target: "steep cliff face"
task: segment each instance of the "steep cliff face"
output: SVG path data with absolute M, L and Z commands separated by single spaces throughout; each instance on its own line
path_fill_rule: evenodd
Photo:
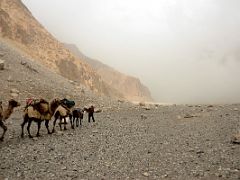
M 53 71 L 58 73 L 67 78 L 78 82 L 83 84 L 88 87 L 95 92 L 99 94 L 103 94 L 108 96 L 123 97 L 120 93 L 114 90 L 102 81 L 101 77 L 88 65 L 77 58 L 61 43 L 55 38 L 33 17 L 31 13 L 20 0 L 0 0 L 0 38 L 12 44 L 16 47 L 21 49 L 25 54 L 29 56 L 34 60 L 38 61 Z
M 119 72 L 116 70 L 104 64 L 97 60 L 92 59 L 86 56 L 73 44 L 65 44 L 65 45 L 71 52 L 84 61 L 93 67 L 96 72 L 101 76 L 105 83 L 117 90 L 121 92 L 125 98 L 131 101 L 153 101 L 151 94 L 147 87 L 142 84 L 139 79 L 124 74 Z

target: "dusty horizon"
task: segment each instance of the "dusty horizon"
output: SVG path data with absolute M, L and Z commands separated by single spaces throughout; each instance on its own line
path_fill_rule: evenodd
M 240 42 L 239 38 L 240 30 L 240 2 L 236 0 L 229 1 L 225 0 L 201 0 L 193 2 L 189 0 L 160 0 L 144 0 L 140 1 L 134 0 L 129 1 L 107 0 L 100 1 L 94 0 L 85 1 L 69 0 L 37 0 L 33 1 L 27 0 L 22 0 L 39 22 L 60 41 L 77 45 L 79 49 L 87 56 L 100 61 L 124 73 L 138 77 L 150 90 L 156 102 L 171 103 L 175 103 L 179 104 L 186 103 L 240 103 L 240 70 Z

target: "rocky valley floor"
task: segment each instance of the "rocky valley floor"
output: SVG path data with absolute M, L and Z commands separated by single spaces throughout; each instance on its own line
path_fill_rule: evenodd
M 42 125 L 41 132 L 42 137 L 29 139 L 25 131 L 25 138 L 21 139 L 20 134 L 21 112 L 15 112 L 12 117 L 7 123 L 9 128 L 4 142 L 0 143 L 0 179 L 165 179 L 240 179 L 240 145 L 231 143 L 231 139 L 232 135 L 238 133 L 240 129 L 240 105 L 192 106 L 165 106 L 151 107 L 146 109 L 138 106 L 114 109 L 95 114 L 96 123 L 88 123 L 85 115 L 82 127 L 72 130 L 68 123 L 68 130 L 56 133 L 52 135 L 47 135 L 44 125 Z M 36 134 L 36 124 L 32 123 L 32 133 Z

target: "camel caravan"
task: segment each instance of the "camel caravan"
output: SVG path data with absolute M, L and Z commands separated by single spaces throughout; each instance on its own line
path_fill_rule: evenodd
M 59 98 L 54 99 L 50 102 L 43 99 L 33 99 L 31 98 L 26 100 L 26 105 L 23 112 L 23 121 L 21 125 L 21 137 L 24 137 L 24 128 L 27 123 L 28 137 L 33 138 L 30 131 L 30 128 L 33 121 L 37 123 L 37 128 L 38 126 L 36 137 L 40 136 L 40 130 L 42 122 L 45 121 L 45 125 L 49 135 L 55 132 L 55 127 L 57 120 L 58 122 L 61 131 L 64 124 L 64 130 L 67 130 L 67 118 L 71 119 L 70 120 L 71 128 L 74 129 L 76 123 L 76 127 L 81 126 L 84 112 L 88 112 L 88 122 L 90 123 L 91 118 L 95 123 L 94 114 L 94 106 L 86 107 L 82 108 L 75 108 L 75 102 L 71 100 L 65 99 L 67 98 L 61 99 L 57 99 Z M 0 100 L 0 126 L 3 130 L 2 137 L 1 135 L 0 141 L 4 141 L 4 136 L 7 130 L 7 125 L 6 127 L 5 121 L 10 117 L 13 112 L 15 108 L 20 106 L 20 103 L 12 99 L 8 103 L 8 107 L 4 109 Z M 49 129 L 49 123 L 52 118 L 53 120 L 53 128 L 51 132 Z

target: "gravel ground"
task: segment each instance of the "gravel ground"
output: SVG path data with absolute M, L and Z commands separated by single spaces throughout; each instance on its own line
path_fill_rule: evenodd
M 96 123 L 88 123 L 85 115 L 82 127 L 71 130 L 68 124 L 68 130 L 51 135 L 47 135 L 44 125 L 42 125 L 41 133 L 42 137 L 31 139 L 27 138 L 27 131 L 24 139 L 19 138 L 20 132 L 21 114 L 16 111 L 8 122 L 9 130 L 6 135 L 5 142 L 0 143 L 0 179 L 114 179 L 240 179 L 240 145 L 230 143 L 231 137 L 240 130 L 240 105 L 235 105 L 194 106 L 180 105 L 150 107 L 148 111 L 141 107 L 135 106 L 110 110 L 95 114 Z M 32 124 L 32 133 L 36 134 L 36 123 Z

